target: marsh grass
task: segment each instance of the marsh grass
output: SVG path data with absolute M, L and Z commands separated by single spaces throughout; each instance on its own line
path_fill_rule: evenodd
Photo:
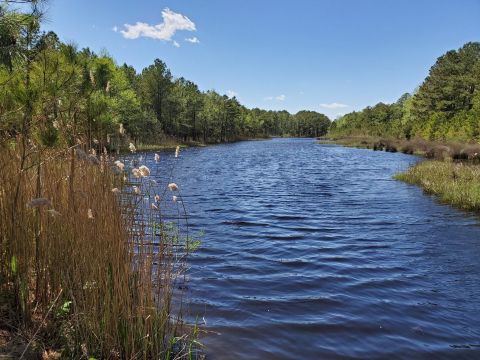
M 480 165 L 472 163 L 457 162 L 449 161 L 427 160 L 418 163 L 410 168 L 406 171 L 395 176 L 396 179 L 422 187 L 426 193 L 436 195 L 443 202 L 465 210 L 480 211 Z
M 162 222 L 159 203 L 156 210 L 143 206 L 145 199 L 154 195 L 144 193 L 144 179 L 134 180 L 122 173 L 115 176 L 113 160 L 104 155 L 96 161 L 78 155 L 88 151 L 60 150 L 21 149 L 21 145 L 3 143 L 0 147 L 0 296 L 8 305 L 7 310 L 0 313 L 0 328 L 21 333 L 30 349 L 35 346 L 44 352 L 51 348 L 58 349 L 64 358 L 140 359 L 167 358 L 192 358 L 193 333 L 182 322 L 182 295 L 178 290 L 178 283 L 185 280 L 185 260 L 195 244 L 191 237 L 181 233 L 175 224 Z M 131 192 L 132 180 L 143 190 L 138 194 Z
M 413 154 L 423 156 L 430 159 L 443 160 L 466 160 L 474 162 L 480 162 L 480 144 L 430 141 L 419 138 L 411 139 L 412 140 L 363 136 L 356 137 L 347 137 L 332 139 L 327 139 L 319 140 L 319 144 L 338 144 L 349 147 L 372 149 L 376 151 L 399 152 L 407 154 Z

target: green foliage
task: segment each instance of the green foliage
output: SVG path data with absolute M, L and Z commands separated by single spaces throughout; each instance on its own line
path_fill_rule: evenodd
M 38 145 L 48 147 L 63 143 L 71 146 L 79 141 L 108 147 L 125 136 L 146 144 L 158 143 L 167 137 L 185 141 L 212 143 L 232 141 L 239 139 L 269 136 L 321 136 L 326 134 L 330 123 L 327 117 L 316 112 L 302 111 L 294 115 L 284 111 L 271 111 L 245 108 L 235 97 L 231 98 L 213 91 L 202 92 L 195 83 L 183 78 L 175 79 L 165 63 L 159 59 L 138 74 L 133 67 L 124 64 L 119 67 L 108 54 L 95 54 L 88 48 L 79 50 L 73 45 L 62 43 L 54 32 L 41 33 L 38 10 L 34 5 L 30 13 L 23 13 L 10 9 L 7 3 L 0 6 L 0 84 L 5 85 L 0 87 L 0 132 L 12 135 L 21 133 L 28 136 L 33 134 Z M 126 134 L 119 134 L 120 123 L 125 130 Z
M 332 123 L 329 131 L 330 135 L 335 137 L 354 136 L 372 136 L 393 137 L 401 139 L 409 139 L 415 137 L 423 138 L 429 140 L 470 141 L 480 142 L 480 42 L 466 43 L 458 52 L 453 50 L 440 57 L 430 70 L 428 77 L 413 95 L 405 94 L 394 104 L 385 104 L 381 103 L 358 112 L 353 112 L 344 116 Z

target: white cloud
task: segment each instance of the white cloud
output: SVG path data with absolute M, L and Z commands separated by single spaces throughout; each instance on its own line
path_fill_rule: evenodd
M 178 48 L 180 47 L 180 44 L 176 41 L 174 39 L 173 44 L 174 46 Z
M 118 28 L 115 24 L 115 26 L 113 26 L 112 31 L 117 32 L 118 32 Z
M 286 97 L 286 96 L 282 94 L 283 95 L 273 96 L 269 96 L 264 98 L 265 101 L 274 101 L 272 100 L 281 101 L 285 101 Z
M 320 107 L 330 109 L 336 109 L 349 107 L 350 106 L 345 104 L 339 103 L 334 102 L 332 103 L 324 103 L 320 104 Z
M 124 25 L 126 29 L 120 31 L 125 38 L 130 39 L 136 39 L 140 37 L 146 37 L 166 41 L 171 41 L 176 32 L 181 30 L 188 31 L 196 31 L 196 25 L 187 17 L 181 14 L 174 12 L 167 8 L 165 8 L 162 12 L 163 23 L 152 25 L 138 21 L 135 25 L 126 24 Z
M 190 38 L 186 38 L 185 41 L 195 44 L 196 44 L 200 43 L 199 39 L 197 37 L 194 37 Z
M 238 95 L 238 93 L 232 90 L 227 90 L 226 95 L 230 98 L 237 97 Z

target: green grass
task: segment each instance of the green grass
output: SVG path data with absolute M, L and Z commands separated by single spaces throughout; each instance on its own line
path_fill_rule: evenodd
M 447 161 L 427 160 L 416 164 L 404 172 L 396 175 L 395 179 L 399 180 L 422 187 L 426 193 L 436 195 L 443 202 L 464 210 L 480 211 L 480 165 L 471 163 L 463 163 Z

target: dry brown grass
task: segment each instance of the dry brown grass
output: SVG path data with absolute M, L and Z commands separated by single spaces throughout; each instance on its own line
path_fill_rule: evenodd
M 77 358 L 85 357 L 135 359 L 168 358 L 187 356 L 182 346 L 191 341 L 182 328 L 181 313 L 173 314 L 173 308 L 181 310 L 180 297 L 173 297 L 175 283 L 183 274 L 185 259 L 188 253 L 188 246 L 174 228 L 159 223 L 156 216 L 141 206 L 143 195 L 130 194 L 121 176 L 114 175 L 110 168 L 110 161 L 105 157 L 98 162 L 74 154 L 73 148 L 66 151 L 41 150 L 30 145 L 23 151 L 22 146 L 3 143 L 0 147 L 0 291 L 10 299 L 11 315 L 0 319 L 3 329 L 28 328 L 31 323 L 41 324 L 34 339 L 45 347 L 61 348 L 64 357 Z M 116 194 L 111 191 L 116 186 L 125 194 L 121 206 Z M 43 205 L 35 206 L 31 199 L 44 198 Z
M 429 141 L 419 138 L 409 140 L 401 139 L 360 136 L 358 137 L 348 137 L 336 139 L 333 142 L 346 146 L 371 149 L 378 151 L 397 152 L 402 152 L 408 154 L 415 154 L 424 156 L 430 159 L 443 160 L 462 160 L 475 162 L 480 161 L 480 144 L 470 143 L 446 143 Z

